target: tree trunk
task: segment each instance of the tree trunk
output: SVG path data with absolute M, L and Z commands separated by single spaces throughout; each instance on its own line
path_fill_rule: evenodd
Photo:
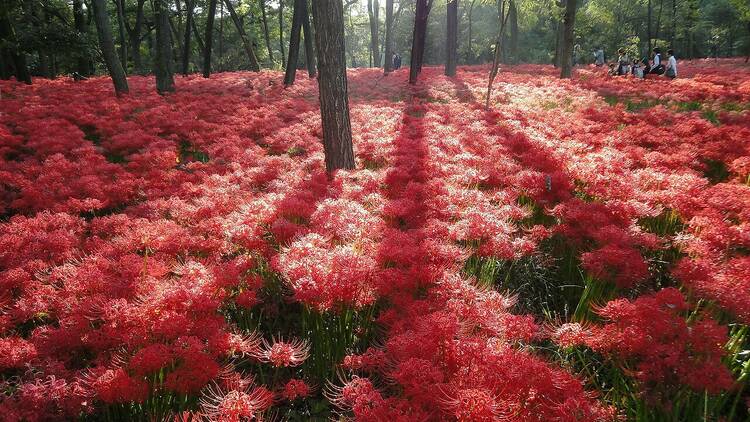
M 648 46 L 648 50 L 647 55 L 651 53 L 652 49 L 652 0 L 648 0 L 647 5 L 647 30 Z
M 302 19 L 302 23 L 305 51 L 305 58 L 309 77 L 312 78 L 316 76 L 317 70 L 314 48 L 313 45 L 314 41 L 314 37 L 310 22 L 310 18 L 309 11 L 307 7 L 307 0 L 304 0 L 304 9 Z
M 211 60 L 213 36 L 213 30 L 216 12 L 217 0 L 209 0 L 209 5 L 207 15 L 204 56 L 204 61 L 203 74 L 204 78 L 209 78 L 211 73 Z
M 286 55 L 284 47 L 283 10 L 284 4 L 283 0 L 279 0 L 278 18 L 279 24 L 279 41 L 280 49 L 282 60 L 282 67 L 286 69 Z
M 672 0 L 672 20 L 671 43 L 671 47 L 674 48 L 675 46 L 676 36 L 677 26 L 676 28 L 677 22 L 677 0 Z
M 115 91 L 118 96 L 122 94 L 128 93 L 129 90 L 126 75 L 118 58 L 116 52 L 111 29 L 109 16 L 105 0 L 93 0 L 94 18 L 97 29 L 98 36 L 105 63 L 114 84 Z
M 509 7 L 509 22 L 510 28 L 509 49 L 511 61 L 514 64 L 519 62 L 518 52 L 519 38 L 518 15 L 518 9 L 515 2 L 510 2 Z
M 0 39 L 10 41 L 11 47 L 3 47 L 6 57 L 9 58 L 15 69 L 15 75 L 16 79 L 30 85 L 32 81 L 31 75 L 28 68 L 25 55 L 22 51 L 18 51 L 18 42 L 16 37 L 15 30 L 7 15 L 7 11 L 4 10 L 0 10 Z
M 386 27 L 385 40 L 384 67 L 384 73 L 386 75 L 392 71 L 393 62 L 392 58 L 393 54 L 393 22 L 394 18 L 393 13 L 393 0 L 386 0 L 386 19 L 385 23 Z
M 290 41 L 288 54 L 289 54 L 286 64 L 284 83 L 285 86 L 289 86 L 293 84 L 295 80 L 299 53 L 303 9 L 306 9 L 306 0 L 295 0 L 293 8 L 293 17 L 290 37 Z
M 252 45 L 234 8 L 230 0 L 225 0 L 226 6 L 235 25 L 242 42 L 249 61 L 251 71 L 261 71 Z
M 313 0 L 312 7 L 315 30 L 315 36 L 319 67 L 318 82 L 326 168 L 329 173 L 339 169 L 353 169 L 355 165 L 349 112 L 343 14 L 343 6 L 341 0 Z
M 265 0 L 259 0 L 259 5 L 261 10 L 262 16 L 262 21 L 264 33 L 265 41 L 269 56 L 269 60 L 272 65 L 274 61 L 272 48 L 271 47 L 269 31 L 268 26 L 266 9 Z
M 561 78 L 570 78 L 572 75 L 572 53 L 574 41 L 574 32 L 576 12 L 576 0 L 567 0 L 563 22 L 564 26 L 562 55 L 561 62 Z
M 472 44 L 473 40 L 472 41 L 473 33 L 472 35 L 473 25 L 473 9 L 475 5 L 476 0 L 472 0 L 469 10 L 468 19 L 467 56 L 467 62 L 473 65 L 474 57 Z
M 137 4 L 135 24 L 131 33 L 130 34 L 130 41 L 131 51 L 134 67 L 137 73 L 144 73 L 144 68 L 142 58 L 140 51 L 140 47 L 142 39 L 142 35 L 141 34 L 144 22 L 144 10 L 145 0 L 138 0 Z
M 371 38 L 370 47 L 372 58 L 372 66 L 380 68 L 379 29 L 379 0 L 368 0 L 368 10 Z
M 193 24 L 193 18 L 194 0 L 186 0 L 186 22 L 184 38 L 184 45 L 182 61 L 182 72 L 186 77 L 189 73 L 189 68 L 191 49 L 191 36 Z
M 193 35 L 195 38 L 200 53 L 199 56 L 201 59 L 204 55 L 205 49 L 205 45 L 200 35 L 199 29 L 198 29 L 195 18 L 192 21 L 192 25 Z M 198 63 L 196 60 L 195 64 L 197 65 Z
M 427 21 L 432 5 L 433 0 L 417 0 L 416 7 L 411 56 L 410 65 L 410 69 L 409 84 L 416 84 L 420 72 L 422 68 L 426 39 Z
M 83 0 L 73 0 L 73 9 L 74 25 L 78 36 L 82 39 L 85 37 L 87 30 L 86 25 L 86 21 L 83 8 Z M 83 76 L 89 76 L 91 67 L 89 52 L 84 49 L 79 54 L 76 60 L 76 71 Z
M 487 92 L 485 102 L 485 108 L 489 108 L 491 102 L 493 83 L 499 71 L 500 60 L 501 58 L 503 36 L 509 13 L 506 13 L 506 9 L 510 9 L 506 5 L 506 0 L 498 0 L 497 2 L 499 25 L 499 30 L 495 44 L 493 61 L 488 79 Z M 512 0 L 508 0 L 509 3 L 512 3 Z
M 451 77 L 456 76 L 458 39 L 458 0 L 449 0 L 447 7 L 447 31 L 446 56 L 445 75 Z
M 168 13 L 168 6 L 164 0 L 153 0 L 153 6 L 154 18 L 156 26 L 156 49 L 154 54 L 155 64 L 154 72 L 156 77 L 156 82 L 157 92 L 161 94 L 175 91 L 172 64 L 172 45 L 170 33 L 170 25 Z
M 120 59 L 122 63 L 123 72 L 124 70 L 127 74 L 127 63 L 128 59 L 127 48 L 127 41 L 125 29 L 124 18 L 125 20 L 124 1 L 126 0 L 115 0 L 117 11 L 116 12 L 118 24 L 118 31 L 120 47 Z

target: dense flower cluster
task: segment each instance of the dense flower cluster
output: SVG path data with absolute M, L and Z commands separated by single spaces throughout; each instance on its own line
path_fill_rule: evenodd
M 363 421 L 582 421 L 617 421 L 623 411 L 603 401 L 587 383 L 535 347 L 550 338 L 562 348 L 587 347 L 634 380 L 643 393 L 664 393 L 679 388 L 718 393 L 733 387 L 733 376 L 723 362 L 728 329 L 717 320 L 750 324 L 750 72 L 730 61 L 684 63 L 678 81 L 608 78 L 594 68 L 581 69 L 572 81 L 559 81 L 548 66 L 521 65 L 498 74 L 491 109 L 484 109 L 486 67 L 466 67 L 454 78 L 442 77 L 440 69 L 425 68 L 420 85 L 409 88 L 405 69 L 384 78 L 376 68 L 350 71 L 352 119 L 357 166 L 354 171 L 325 175 L 315 82 L 304 78 L 285 90 L 276 72 L 215 74 L 209 81 L 194 75 L 178 80 L 177 92 L 164 98 L 153 93 L 151 77 L 130 77 L 131 95 L 115 98 L 106 79 L 41 81 L 32 87 L 0 80 L 0 414 L 12 422 L 95 417 L 110 408 L 132 409 L 164 404 L 186 415 L 224 421 L 273 419 L 274 410 L 310 412 L 304 403 L 327 399 L 336 411 Z M 545 262 L 568 262 L 586 283 L 607 286 L 608 293 L 592 304 L 593 321 L 544 321 L 545 315 L 520 314 L 517 297 L 499 280 L 478 280 L 468 263 L 518 264 L 533 258 Z M 342 359 L 329 368 L 319 351 L 339 347 L 314 336 L 337 331 L 354 346 L 336 353 Z M 377 325 L 374 337 L 355 326 L 355 320 Z M 323 325 L 316 315 L 339 315 L 337 325 Z M 314 378 L 320 369 L 341 377 Z

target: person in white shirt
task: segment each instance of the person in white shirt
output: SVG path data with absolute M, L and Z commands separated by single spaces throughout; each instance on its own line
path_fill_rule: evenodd
M 668 61 L 666 66 L 664 75 L 669 78 L 673 79 L 677 77 L 677 62 L 674 56 L 674 52 L 671 48 L 667 51 L 668 57 Z

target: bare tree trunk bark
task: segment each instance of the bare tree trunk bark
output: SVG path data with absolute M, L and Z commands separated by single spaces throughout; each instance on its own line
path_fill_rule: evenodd
M 447 32 L 446 55 L 445 75 L 451 77 L 456 76 L 458 40 L 458 0 L 449 0 L 447 7 Z
M 355 167 L 349 110 L 345 49 L 343 11 L 343 6 L 341 0 L 314 0 L 312 4 L 319 69 L 318 81 L 326 168 L 329 173 L 339 169 L 351 169 Z
M 469 10 L 468 17 L 468 25 L 467 56 L 467 63 L 474 63 L 474 57 L 472 44 L 473 40 L 472 38 L 473 36 L 472 32 L 473 28 L 473 11 L 475 4 L 476 0 L 472 0 Z
M 304 40 L 306 63 L 309 77 L 312 78 L 316 76 L 317 68 L 314 47 L 313 48 L 314 41 L 314 37 L 310 22 L 310 18 L 307 1 L 305 0 L 304 11 L 302 18 L 302 24 Z
M 186 22 L 184 38 L 184 45 L 182 61 L 182 72 L 186 77 L 189 73 L 189 69 L 191 50 L 191 36 L 193 24 L 193 20 L 194 0 L 186 0 Z
M 509 13 L 506 12 L 506 0 L 498 0 L 497 5 L 498 9 L 499 29 L 495 45 L 493 62 L 491 68 L 488 80 L 487 93 L 485 101 L 485 108 L 489 108 L 491 100 L 494 81 L 499 71 L 502 49 L 502 42 Z M 508 2 L 512 2 L 514 0 L 508 0 Z
M 393 63 L 392 57 L 393 55 L 393 23 L 394 19 L 393 12 L 393 0 L 386 0 L 386 19 L 385 23 L 386 27 L 385 40 L 384 67 L 384 73 L 386 75 L 392 71 Z
M 368 12 L 371 37 L 370 47 L 372 58 L 372 67 L 380 67 L 379 29 L 379 0 L 368 0 Z
M 423 63 L 424 51 L 426 40 L 427 21 L 432 6 L 433 0 L 417 0 L 416 7 L 411 56 L 410 65 L 410 69 L 409 84 L 416 84 L 418 76 L 421 72 Z
M 126 75 L 118 58 L 116 52 L 111 29 L 109 16 L 105 0 L 93 0 L 92 4 L 94 11 L 94 17 L 101 49 L 104 57 L 105 63 L 113 82 L 116 94 L 119 96 L 129 92 Z
M 124 20 L 125 19 L 124 2 L 126 0 L 116 0 L 117 13 L 118 29 L 119 33 L 120 53 L 120 59 L 122 63 L 123 70 L 127 73 L 127 64 L 128 58 L 126 36 Z
M 144 7 L 146 0 L 138 0 L 137 4 L 135 24 L 130 34 L 130 41 L 131 53 L 136 74 L 137 73 L 143 73 L 144 69 L 142 57 L 140 49 L 142 38 L 142 30 L 144 22 Z
M 172 53 L 173 53 L 168 12 L 168 4 L 163 0 L 153 0 L 153 6 L 154 18 L 156 26 L 156 37 L 155 66 L 154 71 L 156 78 L 156 84 L 157 92 L 161 94 L 175 91 L 172 64 Z
M 272 65 L 274 61 L 272 48 L 271 47 L 269 31 L 268 26 L 266 9 L 265 0 L 259 0 L 259 6 L 261 10 L 262 16 L 262 21 L 264 33 L 265 41 L 269 56 L 269 60 Z
M 82 38 L 85 37 L 87 30 L 85 17 L 83 7 L 83 0 L 73 0 L 73 9 L 74 25 L 78 36 Z M 90 61 L 90 57 L 88 51 L 81 51 L 76 60 L 76 70 L 80 75 L 85 76 L 90 75 L 91 66 Z
M 279 40 L 280 50 L 282 58 L 282 67 L 286 69 L 286 54 L 284 48 L 284 35 L 283 14 L 283 10 L 284 4 L 283 0 L 278 0 L 279 2 L 278 16 L 279 26 Z
M 4 47 L 6 54 L 10 59 L 15 69 L 15 74 L 16 80 L 21 81 L 29 85 L 32 84 L 32 79 L 27 64 L 25 54 L 17 49 L 17 45 L 18 43 L 13 25 L 7 15 L 7 11 L 0 10 L 0 39 L 9 40 L 12 45 L 11 47 Z
M 209 78 L 211 73 L 211 60 L 213 37 L 213 30 L 216 12 L 217 0 L 209 0 L 209 5 L 207 14 L 206 31 L 205 39 L 206 41 L 204 55 L 203 78 Z
M 576 0 L 567 0 L 563 22 L 564 24 L 563 43 L 561 63 L 561 78 L 570 78 L 572 75 L 572 53 L 574 41 L 574 32 L 576 13 Z
M 647 5 L 647 28 L 648 46 L 648 50 L 647 55 L 648 53 L 649 55 L 652 50 L 652 0 L 648 0 Z
M 519 61 L 518 53 L 519 37 L 518 14 L 518 9 L 515 2 L 510 2 L 509 7 L 510 7 L 509 14 L 510 35 L 509 42 L 509 48 L 511 63 L 518 63 Z
M 299 56 L 299 50 L 301 35 L 302 19 L 303 9 L 306 9 L 306 0 L 295 0 L 293 8 L 293 16 L 290 36 L 289 53 L 285 71 L 284 85 L 289 86 L 293 84 L 295 80 L 298 60 Z
M 241 39 L 250 64 L 250 69 L 253 71 L 260 71 L 260 68 L 253 47 L 234 8 L 230 0 L 224 0 L 231 17 L 236 27 Z

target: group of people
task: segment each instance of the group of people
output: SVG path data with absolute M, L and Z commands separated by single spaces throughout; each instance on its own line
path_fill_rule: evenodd
M 631 60 L 625 50 L 622 48 L 618 50 L 618 60 L 609 64 L 609 75 L 614 76 L 633 75 L 634 77 L 642 79 L 649 74 L 664 76 L 673 79 L 677 78 L 677 61 L 672 49 L 667 50 L 667 61 L 662 58 L 661 48 L 655 47 L 651 58 L 644 58 L 640 61 L 636 59 Z M 594 54 L 596 66 L 604 66 L 606 62 L 603 49 L 599 48 Z
M 400 69 L 402 63 L 402 59 L 399 53 L 394 53 L 391 59 L 392 67 L 392 69 L 397 70 L 395 69 Z

